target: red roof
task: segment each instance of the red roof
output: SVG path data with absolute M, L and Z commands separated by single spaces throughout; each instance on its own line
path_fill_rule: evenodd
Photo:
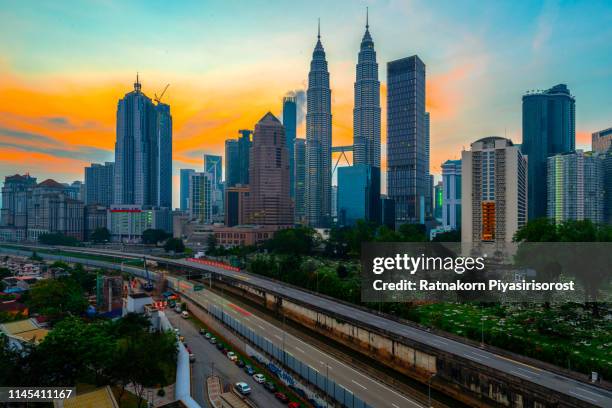
M 65 186 L 52 179 L 48 179 L 38 184 L 37 187 L 41 187 L 58 188 L 62 189 L 66 187 Z

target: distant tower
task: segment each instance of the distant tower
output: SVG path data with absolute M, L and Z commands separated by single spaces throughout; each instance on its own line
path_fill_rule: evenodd
M 380 93 L 380 83 L 378 79 L 378 65 L 376 61 L 376 53 L 374 49 L 374 44 L 369 32 L 369 22 L 366 14 L 366 29 L 361 44 L 356 67 L 356 81 L 354 85 L 354 100 L 353 123 L 354 135 L 353 139 L 354 153 L 353 165 L 364 164 L 374 167 L 380 168 L 381 122 Z
M 305 211 L 305 191 L 306 181 L 305 183 L 306 175 L 306 144 L 304 139 L 295 139 L 294 154 L 294 165 L 295 197 L 294 201 L 295 205 L 295 223 L 304 223 Z
M 117 113 L 115 153 L 114 198 L 114 204 L 130 204 L 166 207 L 171 207 L 172 191 L 172 119 L 169 105 L 161 103 L 156 104 L 141 91 L 141 85 L 137 76 L 133 91 L 127 94 L 118 102 Z
M 295 195 L 294 174 L 294 145 L 296 137 L 297 117 L 297 105 L 295 96 L 287 96 L 283 98 L 283 124 L 285 128 L 287 150 L 288 150 L 290 170 L 290 192 L 292 199 Z
M 250 168 L 249 172 L 250 182 L 249 186 L 250 190 L 248 209 L 248 218 L 254 225 L 293 226 L 293 212 L 291 200 L 289 193 L 289 164 L 284 128 L 278 119 L 272 114 L 268 112 L 256 125 L 250 155 Z
M 320 23 L 319 26 L 318 36 L 310 67 L 307 95 L 306 138 L 306 218 L 309 225 L 315 227 L 323 227 L 329 225 L 331 217 L 331 178 L 332 174 L 331 159 L 332 124 L 331 103 L 331 93 L 328 68 L 324 50 L 320 38 Z

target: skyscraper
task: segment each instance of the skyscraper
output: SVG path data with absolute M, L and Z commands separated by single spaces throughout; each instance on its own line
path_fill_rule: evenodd
M 195 169 L 180 169 L 180 199 L 179 206 L 181 211 L 187 211 L 189 207 L 189 184 L 191 175 L 195 173 Z
M 12 176 L 6 176 L 4 182 L 2 189 L 2 207 L 0 211 L 0 235 L 3 239 L 10 240 L 21 241 L 27 239 L 28 215 L 28 206 L 32 195 L 32 191 L 37 184 L 36 179 L 28 174 L 21 175 L 16 174 Z
M 106 162 L 104 165 L 100 164 L 92 163 L 90 167 L 85 167 L 85 172 L 84 176 L 85 182 L 85 194 L 84 201 L 86 205 L 97 204 L 109 207 L 113 202 L 114 169 L 116 165 L 112 162 Z
M 274 115 L 269 112 L 256 124 L 251 152 L 249 177 L 250 181 L 249 185 L 250 191 L 248 206 L 248 219 L 254 224 L 262 225 L 287 226 L 293 225 L 293 212 L 289 190 L 289 164 L 284 127 Z
M 283 126 L 285 127 L 286 143 L 288 152 L 290 172 L 290 194 L 292 198 L 295 196 L 294 171 L 294 145 L 296 137 L 297 125 L 297 105 L 295 96 L 287 96 L 283 98 Z
M 442 164 L 442 223 L 443 227 L 453 229 L 459 229 L 461 226 L 461 217 L 462 175 L 462 165 L 461 160 L 448 160 Z
M 212 177 L 213 188 L 220 188 L 222 177 L 222 156 L 208 154 L 204 154 L 204 172 L 210 174 L 211 179 Z
M 428 155 L 427 151 L 425 105 L 425 64 L 416 55 L 387 63 L 387 69 L 388 91 L 387 96 L 387 158 L 388 162 L 387 179 L 388 197 L 394 201 L 395 207 L 396 224 L 411 223 L 424 223 L 426 202 L 427 197 L 431 195 L 429 184 L 430 179 L 428 175 L 427 160 Z
M 603 153 L 607 152 L 612 144 L 612 127 L 607 129 L 592 133 L 592 150 L 598 153 Z
M 320 25 L 318 35 L 310 67 L 307 95 L 306 140 L 306 222 L 313 227 L 323 227 L 329 225 L 331 217 L 331 178 L 332 174 L 331 159 L 332 126 L 331 103 L 331 95 L 329 75 L 325 53 L 320 38 Z
M 295 223 L 305 223 L 305 197 L 306 175 L 306 144 L 304 139 L 295 139 L 294 152 L 294 173 L 295 188 L 294 206 Z
M 547 216 L 557 222 L 569 220 L 581 220 L 588 219 L 596 223 L 602 223 L 604 219 L 604 182 L 603 175 L 604 170 L 602 157 L 592 152 L 585 152 L 579 150 L 575 152 L 560 154 L 548 157 L 547 162 Z
M 381 218 L 380 195 L 380 169 L 366 164 L 355 164 L 357 165 L 341 167 L 338 170 L 338 183 L 337 192 L 338 224 L 347 226 L 355 224 L 358 219 L 380 223 Z
M 547 198 L 547 186 L 546 182 L 547 158 L 553 154 L 572 152 L 575 148 L 575 100 L 565 84 L 559 84 L 547 90 L 528 93 L 522 97 L 522 116 L 523 138 L 521 147 L 522 153 L 528 157 L 528 173 L 529 205 L 528 218 L 532 219 L 546 216 Z
M 461 242 L 511 242 L 516 231 L 526 224 L 527 216 L 527 161 L 516 146 L 509 139 L 493 136 L 480 139 L 471 144 L 471 150 L 462 152 L 461 166 L 462 180 Z
M 227 139 L 225 142 L 225 179 L 226 189 L 234 186 L 239 183 L 240 170 L 239 153 L 239 144 L 238 140 L 234 139 Z
M 212 197 L 214 177 L 210 174 L 205 172 L 195 172 L 190 174 L 189 187 L 189 212 L 190 218 L 201 223 L 208 223 L 212 222 Z
M 434 183 L 434 177 L 430 173 L 430 113 L 425 111 L 425 140 L 426 158 L 426 162 L 425 166 L 427 174 L 429 178 L 429 185 L 433 191 Z M 433 198 L 432 194 L 428 194 L 426 201 L 426 216 L 432 216 L 434 209 Z
M 366 29 L 361 42 L 356 69 L 356 80 L 354 86 L 353 134 L 353 147 L 354 155 L 353 164 L 358 165 L 363 164 L 378 168 L 380 168 L 381 154 L 380 150 L 381 136 L 380 83 L 378 79 L 378 65 L 376 61 L 376 53 L 374 49 L 374 44 L 369 31 L 369 23 L 366 15 Z
M 114 204 L 131 204 L 170 207 L 172 195 L 172 120 L 169 106 L 161 103 L 155 105 L 141 90 L 141 85 L 137 77 L 133 91 L 127 94 L 118 102 L 117 115 L 117 139 L 115 145 L 115 161 Z

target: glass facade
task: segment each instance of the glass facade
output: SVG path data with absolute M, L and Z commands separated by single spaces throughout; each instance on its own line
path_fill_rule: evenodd
M 297 107 L 296 98 L 293 96 L 288 96 L 283 98 L 283 125 L 285 129 L 286 144 L 288 152 L 290 175 L 290 195 L 293 199 L 295 196 L 295 178 L 294 171 L 295 166 L 294 161 L 294 146 L 296 137 L 297 117 Z
M 380 223 L 381 212 L 380 205 L 380 170 L 376 167 L 361 164 L 352 166 L 342 167 L 338 169 L 337 215 L 339 225 L 353 225 L 360 219 Z
M 196 172 L 192 169 L 180 169 L 180 198 L 179 207 L 181 211 L 187 211 L 189 207 L 189 186 L 190 176 Z

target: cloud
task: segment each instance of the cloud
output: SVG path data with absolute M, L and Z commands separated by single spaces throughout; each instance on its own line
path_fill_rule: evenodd
M 532 42 L 532 50 L 535 52 L 541 52 L 551 38 L 553 33 L 554 28 L 559 12 L 558 4 L 554 1 L 550 0 L 545 3 L 537 20 L 537 27 Z

